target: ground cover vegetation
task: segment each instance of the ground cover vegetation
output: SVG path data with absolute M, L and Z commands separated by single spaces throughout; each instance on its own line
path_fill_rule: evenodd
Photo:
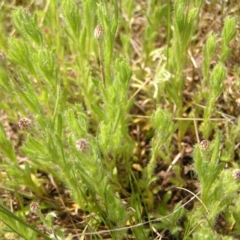
M 153 1 L 113 0 L 108 1 L 84 0 L 48 0 L 44 1 L 2 0 L 0 4 L 0 92 L 0 193 L 0 239 L 202 239 L 240 239 L 240 170 L 239 166 L 240 122 L 239 116 L 240 110 L 240 60 L 239 28 L 240 4 L 238 0 L 214 0 L 210 1 L 196 0 L 157 0 Z

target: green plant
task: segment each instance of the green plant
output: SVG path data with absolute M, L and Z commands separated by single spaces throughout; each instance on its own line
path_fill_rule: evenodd
M 0 237 L 4 238 L 9 233 L 25 239 L 67 239 L 67 231 L 71 229 L 72 238 L 77 237 L 103 238 L 102 234 L 109 234 L 111 239 L 133 238 L 142 239 L 172 238 L 177 239 L 232 239 L 239 234 L 239 166 L 239 130 L 240 122 L 238 118 L 238 69 L 234 57 L 238 49 L 232 42 L 238 39 L 237 29 L 239 8 L 235 3 L 195 1 L 115 1 L 76 0 L 50 1 L 32 1 L 24 6 L 17 6 L 18 1 L 0 3 L 0 28 L 2 33 L 0 39 L 0 178 L 3 200 L 0 205 L 1 225 Z M 37 208 L 35 212 L 39 220 L 33 224 L 29 210 L 29 199 Z M 48 231 L 45 235 L 37 229 L 38 224 Z M 190 167 L 192 154 L 194 162 L 194 170 Z M 66 226 L 66 214 L 71 226 Z M 220 230 L 221 223 L 226 224 Z
M 15 214 L 14 214 L 1 203 L 0 204 L 0 212 L 1 220 L 5 225 L 8 229 L 5 228 L 3 231 L 10 232 L 17 234 L 19 236 L 20 236 L 25 239 L 38 239 L 38 236 L 40 236 L 48 240 L 52 239 L 26 222 L 20 215 L 20 217 Z
M 228 208 L 231 204 L 235 204 L 238 190 L 239 192 L 239 185 L 233 171 L 228 169 L 224 169 L 224 163 L 219 162 L 219 151 L 221 139 L 221 135 L 219 131 L 216 135 L 215 140 L 210 146 L 207 145 L 203 142 L 195 146 L 194 153 L 194 162 L 195 168 L 198 178 L 200 182 L 200 197 L 202 205 L 195 211 L 191 213 L 191 225 L 194 232 L 194 236 L 199 236 L 204 233 L 198 232 L 198 229 L 207 228 L 210 234 L 216 236 L 213 229 L 219 215 L 221 214 L 225 214 L 228 212 Z M 206 232 L 205 234 L 207 237 L 208 235 Z

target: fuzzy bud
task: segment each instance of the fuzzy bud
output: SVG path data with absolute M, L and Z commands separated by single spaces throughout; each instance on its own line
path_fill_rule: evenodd
M 233 171 L 232 175 L 235 180 L 239 180 L 240 178 L 240 170 L 236 170 L 234 171 Z
M 89 146 L 89 142 L 85 139 L 79 139 L 76 143 L 76 149 L 80 152 L 86 152 L 88 150 Z
M 207 150 L 209 148 L 210 144 L 210 142 L 206 140 L 202 140 L 199 145 L 201 150 Z
M 97 25 L 94 31 L 94 36 L 97 40 L 102 39 L 104 35 L 104 31 L 101 25 Z
M 30 210 L 32 213 L 36 213 L 39 212 L 40 208 L 38 203 L 36 202 L 31 202 L 30 206 Z
M 23 119 L 20 119 L 18 124 L 20 128 L 20 129 L 24 130 L 28 130 L 31 125 L 32 121 L 30 119 L 26 118 L 21 118 Z

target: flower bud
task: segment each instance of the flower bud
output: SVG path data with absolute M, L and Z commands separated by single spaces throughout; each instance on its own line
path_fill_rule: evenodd
M 240 170 L 236 170 L 234 171 L 233 171 L 232 175 L 235 180 L 239 180 L 240 178 Z
M 38 203 L 36 202 L 31 202 L 30 206 L 30 210 L 32 213 L 36 213 L 39 212 L 40 208 Z
M 26 118 L 21 118 L 23 119 L 20 119 L 18 124 L 20 128 L 20 129 L 24 130 L 28 130 L 31 125 L 32 121 L 30 119 Z
M 86 152 L 88 150 L 89 146 L 89 142 L 85 139 L 79 139 L 76 143 L 76 149 L 80 152 Z
M 210 142 L 206 140 L 202 140 L 199 145 L 201 150 L 207 150 L 209 148 L 210 144 Z
M 94 31 L 94 36 L 97 40 L 102 39 L 104 35 L 104 31 L 101 25 L 99 25 L 101 24 L 97 25 Z

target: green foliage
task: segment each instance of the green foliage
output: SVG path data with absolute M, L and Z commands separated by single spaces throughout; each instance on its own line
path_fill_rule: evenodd
M 202 229 L 202 230 L 195 233 L 194 233 L 193 237 L 194 235 L 194 239 L 201 240 L 203 239 L 204 240 L 212 239 L 215 240 L 219 239 L 219 236 L 214 233 L 212 233 L 214 232 L 208 229 Z
M 210 34 L 210 35 L 207 40 L 206 43 L 203 48 L 204 61 L 203 64 L 203 71 L 204 81 L 205 83 L 208 82 L 209 74 L 209 66 L 213 56 L 217 48 L 216 42 L 217 38 L 218 37 L 214 34 Z
M 217 133 L 215 140 L 211 145 L 209 149 L 204 150 L 199 148 L 198 144 L 194 150 L 194 156 L 195 168 L 198 178 L 200 182 L 201 191 L 201 195 L 200 197 L 202 205 L 197 212 L 194 212 L 192 216 L 192 226 L 196 225 L 195 226 L 200 229 L 204 227 L 211 229 L 214 225 L 217 218 L 220 214 L 228 213 L 228 206 L 235 203 L 236 199 L 237 192 L 239 191 L 239 185 L 233 177 L 233 172 L 230 170 L 224 169 L 224 164 L 218 162 L 219 158 L 219 150 L 221 137 L 220 133 Z M 204 234 L 195 230 L 196 236 Z M 201 226 L 198 225 L 201 218 Z M 204 236 L 209 236 L 206 232 Z M 212 234 L 209 232 L 210 236 Z
M 68 34 L 75 40 L 79 39 L 80 38 L 81 28 L 81 16 L 80 12 L 79 7 L 76 1 L 65 0 L 62 5 L 64 17 L 68 27 L 69 27 L 70 31 L 68 31 Z
M 0 124 L 0 149 L 2 154 L 10 160 L 15 163 L 16 163 L 16 155 L 13 147 L 11 141 L 8 140 L 6 136 L 5 132 L 1 123 Z
M 46 79 L 50 86 L 51 86 L 54 78 L 55 78 L 54 74 L 54 70 L 55 60 L 53 55 L 51 52 L 44 49 L 45 50 L 39 50 L 38 53 L 36 61 L 38 64 L 38 68 L 42 74 Z
M 206 37 L 202 47 L 203 63 L 198 70 L 202 72 L 203 79 L 194 79 L 195 72 L 190 65 L 190 61 L 195 63 L 195 46 L 201 42 L 201 15 L 205 1 L 150 1 L 139 3 L 132 1 L 101 1 L 89 0 L 79 1 L 66 0 L 62 1 L 49 1 L 43 5 L 33 1 L 28 8 L 34 13 L 30 15 L 22 6 L 14 8 L 9 26 L 7 13 L 13 6 L 5 1 L 1 5 L 0 27 L 2 34 L 0 41 L 0 97 L 1 114 L 6 115 L 10 126 L 14 126 L 18 141 L 13 140 L 3 123 L 0 123 L 0 160 L 1 174 L 0 178 L 3 191 L 10 191 L 17 198 L 20 210 L 12 212 L 1 203 L 0 214 L 4 229 L 0 231 L 1 237 L 6 233 L 11 232 L 24 239 L 67 239 L 62 228 L 55 229 L 53 218 L 62 217 L 48 209 L 48 214 L 38 211 L 39 220 L 49 232 L 47 236 L 28 223 L 25 218 L 27 202 L 23 190 L 27 192 L 27 196 L 45 203 L 51 197 L 45 185 L 47 174 L 56 188 L 67 188 L 74 206 L 81 211 L 85 218 L 85 231 L 89 233 L 97 231 L 104 225 L 114 239 L 128 238 L 128 230 L 123 228 L 129 223 L 132 230 L 130 238 L 143 239 L 155 238 L 158 233 L 167 229 L 171 237 L 188 239 L 231 239 L 232 232 L 239 235 L 239 183 L 233 176 L 232 168 L 225 169 L 225 162 L 231 163 L 234 168 L 238 169 L 238 163 L 233 161 L 239 141 L 240 121 L 230 122 L 221 125 L 211 121 L 212 117 L 219 117 L 219 100 L 225 90 L 225 81 L 229 73 L 227 60 L 231 52 L 230 43 L 237 34 L 236 27 L 238 20 L 234 17 L 225 17 L 221 35 L 211 31 Z M 202 149 L 200 144 L 195 145 L 193 153 L 195 172 L 200 183 L 199 194 L 194 194 L 196 206 L 191 210 L 184 209 L 182 196 L 174 194 L 175 186 L 187 184 L 183 171 L 183 161 L 188 152 L 182 143 L 185 136 L 192 143 L 198 140 L 198 130 L 205 139 L 213 139 L 209 149 Z M 229 236 L 222 236 L 214 228 L 220 215 L 225 216 Z M 31 119 L 31 127 L 21 129 L 20 122 L 21 118 Z M 95 36 L 96 25 L 102 30 L 100 39 Z M 190 82 L 189 77 L 188 71 L 193 75 Z M 204 111 L 198 107 L 204 104 Z M 120 227 L 121 231 L 113 232 Z M 192 117 L 195 125 L 193 130 Z
M 181 73 L 182 69 L 184 66 L 186 58 L 184 55 L 186 54 L 187 48 L 189 43 L 190 43 L 193 33 L 195 29 L 196 20 L 199 12 L 199 9 L 201 5 L 201 1 L 199 1 L 198 5 L 186 11 L 186 5 L 185 0 L 180 0 L 182 1 L 176 1 L 174 5 L 174 32 L 173 39 L 174 41 L 173 46 L 174 56 L 172 64 L 174 64 L 176 76 L 176 80 L 178 83 L 181 79 Z M 182 86 L 181 83 L 180 86 Z
M 9 43 L 9 56 L 11 60 L 15 62 L 21 66 L 25 69 L 29 71 L 33 76 L 36 76 L 36 68 L 35 70 L 36 65 L 34 63 L 34 53 L 35 51 L 33 47 L 22 40 L 16 39 L 12 39 Z
M 51 238 L 44 234 L 40 231 L 32 226 L 30 224 L 26 223 L 25 219 L 21 218 L 14 214 L 1 203 L 0 204 L 0 213 L 1 219 L 8 228 L 10 230 L 5 229 L 5 231 L 8 231 L 14 233 L 19 236 L 25 239 L 38 239 L 37 235 L 38 236 L 40 236 L 44 238 L 45 239 L 50 240 Z
M 203 1 L 191 2 L 191 3 L 184 0 L 175 1 L 174 6 L 172 23 L 173 21 L 173 30 L 171 42 L 170 46 L 170 40 L 168 40 L 168 58 L 167 60 L 170 73 L 172 73 L 170 80 L 166 82 L 166 92 L 172 102 L 172 110 L 176 105 L 176 111 L 175 115 L 178 117 L 182 117 L 183 111 L 183 91 L 185 84 L 185 78 L 183 74 L 185 67 L 188 62 L 188 55 L 190 50 L 189 46 L 194 39 L 199 22 L 199 12 L 201 8 Z M 186 132 L 185 123 L 178 121 L 178 136 L 181 140 Z M 171 14 L 169 9 L 168 15 L 170 19 Z M 167 33 L 170 34 L 170 28 Z
M 156 138 L 158 142 L 157 145 L 160 146 L 168 140 L 172 135 L 175 129 L 172 118 L 171 114 L 168 111 L 160 109 L 157 109 L 157 110 L 154 115 L 153 115 L 151 120 L 152 120 L 153 127 L 156 129 Z
M 0 68 L 0 81 L 1 87 L 5 90 L 6 90 L 8 89 L 8 85 L 7 87 L 8 84 L 8 80 L 9 82 L 8 76 L 6 72 L 3 68 Z
M 168 111 L 160 109 L 157 109 L 151 120 L 152 120 L 153 127 L 155 128 L 155 135 L 153 139 L 152 140 L 152 154 L 151 159 L 147 167 L 147 175 L 149 183 L 152 179 L 152 176 L 154 168 L 156 164 L 158 153 L 165 144 L 166 149 L 167 148 L 169 147 L 169 142 L 175 130 L 176 129 L 172 120 L 172 116 L 171 115 Z
M 203 202 L 207 196 L 208 194 L 209 196 L 209 190 L 214 182 L 217 178 L 219 174 L 223 167 L 223 165 L 221 164 L 217 165 L 218 154 L 219 152 L 220 138 L 220 134 L 218 133 L 214 144 L 214 148 L 212 153 L 211 156 L 209 150 L 201 150 L 198 145 L 195 147 L 194 154 L 195 170 L 201 183 L 201 188 L 202 196 Z
M 175 20 L 176 36 L 180 41 L 177 48 L 179 51 L 177 51 L 177 54 L 181 55 L 180 50 L 180 46 L 183 49 L 185 49 L 189 41 L 192 34 L 194 20 L 196 19 L 198 13 L 198 9 L 196 8 L 192 8 L 186 15 L 185 11 L 186 5 L 185 7 L 185 2 L 184 0 L 182 1 L 176 1 L 174 6 Z
M 215 108 L 216 102 L 218 98 L 222 92 L 224 87 L 223 82 L 226 76 L 226 70 L 224 66 L 220 63 L 216 65 L 211 73 L 209 80 L 209 85 L 210 89 L 209 90 L 209 94 L 207 97 L 207 102 L 208 102 L 207 106 L 204 111 L 204 121 L 202 124 L 201 129 L 204 135 L 205 140 L 206 138 L 207 140 L 212 132 L 212 127 L 210 123 L 209 125 L 209 120 Z
M 42 45 L 42 34 L 40 30 L 37 25 L 37 23 L 23 8 L 19 8 L 13 12 L 13 22 L 15 27 L 21 35 L 21 36 L 30 41 L 34 41 L 37 45 Z
M 178 225 L 178 221 L 184 216 L 184 209 L 180 207 L 182 205 L 177 203 L 172 211 L 172 212 L 167 211 L 167 208 L 165 208 L 161 207 L 160 212 L 161 215 L 167 216 L 167 217 L 162 219 L 160 223 L 156 224 L 157 227 L 163 229 L 168 229 L 171 233 L 171 234 L 177 238 L 179 237 L 179 232 L 181 231 L 181 227 Z
M 224 89 L 224 81 L 227 75 L 226 68 L 223 63 L 226 61 L 230 53 L 229 43 L 234 37 L 236 33 L 235 26 L 236 28 L 236 19 L 234 18 L 227 17 L 224 23 L 224 27 L 222 31 L 221 43 L 221 54 L 218 62 L 210 73 L 209 67 L 211 62 L 218 48 L 216 43 L 217 39 L 217 35 L 211 33 L 206 42 L 203 48 L 204 59 L 203 66 L 203 75 L 204 77 L 202 85 L 202 93 L 201 94 L 207 103 L 204 112 L 204 121 L 201 127 L 201 131 L 202 131 L 205 139 L 208 139 L 212 133 L 213 127 L 209 120 L 212 115 L 214 111 L 217 100 L 222 93 Z M 203 89 L 207 89 L 206 88 L 210 88 L 205 91 Z
M 222 33 L 222 42 L 221 51 L 222 51 L 220 59 L 222 62 L 226 61 L 227 57 L 229 56 L 230 52 L 229 44 L 232 39 L 233 39 L 236 34 L 236 18 L 226 17 L 224 24 L 224 27 Z

